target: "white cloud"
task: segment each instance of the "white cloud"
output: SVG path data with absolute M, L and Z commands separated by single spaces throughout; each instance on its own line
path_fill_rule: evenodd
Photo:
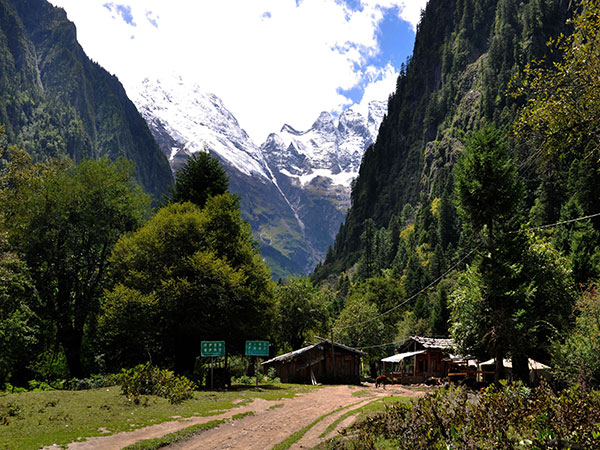
M 269 132 L 277 131 L 285 121 L 300 129 L 309 127 L 321 110 L 339 111 L 352 102 L 338 92 L 338 88 L 349 89 L 361 81 L 362 72 L 375 71 L 372 81 L 365 89 L 365 98 L 379 95 L 383 100 L 393 91 L 396 74 L 391 66 L 380 69 L 365 67 L 366 60 L 378 52 L 376 34 L 378 24 L 387 8 L 398 6 L 402 18 L 415 26 L 419 13 L 427 0 L 362 0 L 363 11 L 352 11 L 333 0 L 304 0 L 296 6 L 296 0 L 220 0 L 216 1 L 162 0 L 112 0 L 111 4 L 129 6 L 135 27 L 104 6 L 107 0 L 50 0 L 56 5 L 63 6 L 78 29 L 78 38 L 88 55 L 120 78 L 128 90 L 133 90 L 142 77 L 159 77 L 164 73 L 178 73 L 219 96 L 247 130 L 256 143 L 260 144 Z
M 386 67 L 379 69 L 371 69 L 369 75 L 370 81 L 366 88 L 359 106 L 359 110 L 365 117 L 368 113 L 368 102 L 375 100 L 387 100 L 388 96 L 395 90 L 398 73 L 394 67 L 389 63 Z

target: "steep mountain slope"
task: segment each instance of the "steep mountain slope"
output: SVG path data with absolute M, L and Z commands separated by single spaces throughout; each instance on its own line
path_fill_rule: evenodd
M 261 147 L 264 156 L 277 184 L 293 209 L 301 224 L 305 236 L 310 236 L 311 243 L 318 250 L 311 262 L 313 266 L 324 258 L 326 250 L 331 244 L 343 220 L 350 203 L 351 182 L 356 178 L 364 150 L 374 142 L 378 127 L 385 112 L 382 102 L 371 102 L 368 119 L 352 109 L 345 110 L 336 122 L 328 112 L 322 112 L 308 131 L 298 131 L 288 124 L 284 125 L 279 134 L 272 133 Z
M 372 103 L 368 119 L 351 110 L 344 112 L 337 122 L 327 113 L 322 113 L 310 130 L 299 132 L 286 124 L 279 135 L 272 133 L 260 148 L 254 143 L 219 98 L 178 77 L 158 80 L 145 80 L 131 95 L 175 172 L 182 165 L 190 154 L 207 149 L 221 159 L 230 177 L 231 190 L 241 195 L 243 215 L 250 223 L 261 246 L 262 253 L 277 276 L 308 273 L 325 255 L 325 251 L 331 243 L 349 205 L 350 185 L 357 172 L 364 149 L 373 142 L 378 127 L 385 112 L 382 103 Z
M 5 126 L 9 141 L 24 147 L 37 156 L 66 154 L 76 160 L 89 156 L 96 158 L 106 156 L 112 159 L 124 156 L 136 163 L 136 176 L 145 190 L 159 198 L 173 181 L 168 162 L 156 144 L 145 122 L 127 96 L 119 81 L 87 57 L 77 41 L 75 26 L 68 20 L 64 11 L 43 0 L 0 0 L 0 124 Z
M 360 257 L 362 235 L 366 219 L 373 219 L 375 228 L 388 227 L 393 219 L 407 218 L 402 213 L 406 205 L 411 205 L 410 210 L 418 210 L 419 205 L 429 205 L 434 198 L 452 195 L 452 167 L 462 149 L 461 139 L 464 133 L 490 121 L 506 127 L 513 120 L 518 104 L 507 92 L 509 81 L 522 70 L 526 63 L 544 55 L 548 38 L 563 30 L 569 2 L 561 0 L 430 0 L 417 31 L 413 57 L 398 79 L 396 89 L 388 104 L 388 113 L 382 124 L 376 143 L 365 154 L 352 194 L 352 207 L 338 235 L 333 249 L 324 265 L 317 270 L 316 279 L 350 268 Z M 424 236 L 419 242 L 435 247 L 436 242 L 427 242 Z

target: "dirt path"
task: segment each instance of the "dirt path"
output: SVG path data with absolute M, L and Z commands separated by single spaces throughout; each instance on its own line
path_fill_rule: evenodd
M 290 435 L 302 429 L 326 414 L 343 407 L 352 406 L 328 416 L 313 426 L 292 448 L 311 448 L 323 440 L 319 437 L 331 423 L 349 410 L 358 408 L 378 397 L 389 395 L 419 396 L 423 394 L 397 386 L 390 387 L 386 390 L 376 389 L 372 386 L 331 386 L 291 399 L 284 400 L 282 407 L 263 411 L 234 422 L 228 423 L 207 431 L 190 440 L 168 447 L 172 450 L 239 449 L 250 450 L 254 449 L 259 450 L 269 449 L 286 439 Z M 365 396 L 356 397 L 351 394 L 359 390 L 364 391 Z
M 255 414 L 203 432 L 195 438 L 170 447 L 170 449 L 269 449 L 284 440 L 293 433 L 302 429 L 324 415 L 343 407 L 348 407 L 325 418 L 311 428 L 292 448 L 311 448 L 323 440 L 318 436 L 323 433 L 327 426 L 349 410 L 358 408 L 376 398 L 388 395 L 419 396 L 424 393 L 397 386 L 390 386 L 385 390 L 367 384 L 362 386 L 327 386 L 293 398 L 274 401 L 256 399 L 250 404 L 238 407 L 218 415 L 207 417 L 196 417 L 167 422 L 127 432 L 123 432 L 108 436 L 93 437 L 83 442 L 70 443 L 68 450 L 119 450 L 126 446 L 142 440 L 157 438 L 190 426 L 218 419 L 226 419 L 238 414 L 251 411 Z M 352 422 L 352 417 L 342 422 L 336 430 Z M 358 391 L 362 391 L 360 396 L 351 395 Z M 54 449 L 57 447 L 48 447 L 45 449 Z

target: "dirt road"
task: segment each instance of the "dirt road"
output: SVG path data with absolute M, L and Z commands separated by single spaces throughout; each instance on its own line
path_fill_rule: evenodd
M 226 423 L 218 427 L 204 432 L 192 439 L 170 447 L 172 449 L 270 449 L 294 433 L 308 426 L 318 419 L 323 418 L 308 430 L 304 435 L 292 448 L 311 448 L 323 440 L 320 436 L 330 424 L 346 412 L 360 407 L 374 399 L 388 395 L 419 396 L 424 393 L 397 386 L 388 386 L 386 390 L 374 388 L 372 384 L 361 386 L 327 386 L 293 398 L 274 401 L 256 399 L 250 404 L 236 408 L 216 416 L 194 418 L 168 422 L 114 435 L 91 438 L 84 442 L 73 443 L 68 446 L 68 450 L 117 450 L 136 442 L 161 436 L 193 425 L 207 422 L 212 420 L 230 418 L 234 415 L 250 411 L 254 413 L 241 419 Z M 339 430 L 350 425 L 352 418 L 342 422 L 327 438 L 334 434 Z M 361 391 L 359 396 L 352 394 Z M 340 407 L 345 409 L 336 412 Z M 333 413 L 324 418 L 329 413 Z

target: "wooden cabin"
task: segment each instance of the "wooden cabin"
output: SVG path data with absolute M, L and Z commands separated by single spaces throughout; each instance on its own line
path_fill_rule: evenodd
M 447 377 L 449 367 L 448 360 L 453 343 L 453 339 L 440 339 L 417 336 L 411 336 L 398 347 L 398 353 L 381 360 L 384 364 L 384 374 L 393 382 L 405 384 L 422 383 L 426 382 L 429 378 L 437 378 L 441 379 Z
M 274 367 L 278 376 L 282 382 L 289 383 L 319 384 L 324 383 L 360 384 L 361 366 L 361 357 L 366 354 L 353 348 L 325 339 L 319 338 L 319 342 L 261 363 L 264 368 Z

